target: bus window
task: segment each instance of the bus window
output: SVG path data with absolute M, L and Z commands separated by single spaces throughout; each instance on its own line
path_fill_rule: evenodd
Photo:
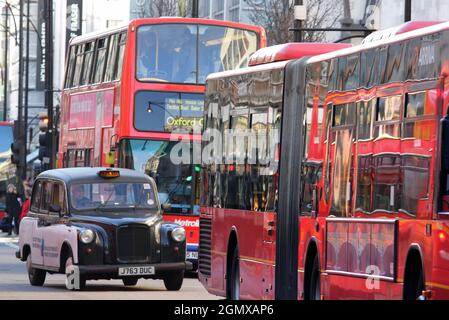
M 406 42 L 402 42 L 400 43 L 390 45 L 388 51 L 388 57 L 386 71 L 384 75 L 384 79 L 383 83 L 396 82 L 403 81 L 405 78 L 405 64 L 406 66 L 405 60 Z
M 110 36 L 109 43 L 108 56 L 106 70 L 104 80 L 105 82 L 109 82 L 113 80 L 114 75 L 114 71 L 116 67 L 117 63 L 118 40 L 118 36 L 117 34 Z
M 429 175 L 430 163 L 429 158 L 417 156 L 404 156 L 402 158 L 402 192 L 400 210 L 412 216 L 416 216 L 418 209 L 418 202 L 429 197 Z
M 367 156 L 360 156 L 358 159 L 358 163 L 357 186 L 356 207 L 356 211 L 368 213 L 372 212 L 372 188 L 373 184 L 372 177 L 373 177 L 372 170 L 372 154 Z
M 358 116 L 358 137 L 357 135 L 358 140 L 368 140 L 372 139 L 373 129 L 373 125 L 374 113 L 376 104 L 376 100 L 369 101 L 362 101 L 357 104 Z
M 103 80 L 107 56 L 107 38 L 102 38 L 104 39 L 99 39 L 97 43 L 97 47 L 96 58 L 95 67 L 93 71 L 94 73 L 93 83 L 101 83 Z
M 123 69 L 124 57 L 126 41 L 126 33 L 122 33 L 119 37 L 119 46 L 117 58 L 117 67 L 114 72 L 114 75 L 113 80 L 118 80 L 121 78 Z
M 75 70 L 76 64 L 75 62 L 76 58 L 76 51 L 78 47 L 76 46 L 71 46 L 68 60 L 68 66 L 66 71 L 65 88 L 70 88 L 72 84 L 73 76 Z
M 389 96 L 391 97 L 378 98 L 378 107 L 376 120 L 375 137 L 378 138 L 399 138 L 401 135 L 401 127 L 400 123 L 402 102 L 402 96 Z
M 397 212 L 400 205 L 400 188 L 401 166 L 401 159 L 400 155 L 392 154 L 385 154 L 385 155 L 374 156 L 374 183 L 373 206 L 376 210 L 392 213 L 393 212 Z
M 94 51 L 94 43 L 92 42 L 90 43 L 86 43 L 84 47 L 84 58 L 83 69 L 81 78 L 80 82 L 80 86 L 85 85 L 90 83 L 90 78 L 92 70 L 92 66 Z
M 83 62 L 84 52 L 83 54 L 84 46 L 85 45 L 77 45 L 76 48 L 76 57 L 74 69 L 73 82 L 71 83 L 71 87 L 77 87 L 79 86 L 81 77 Z
M 236 69 L 246 67 L 250 56 L 258 49 L 258 41 L 256 33 L 244 30 L 217 26 L 199 26 L 199 50 L 198 83 L 204 83 L 208 74 L 216 72 Z

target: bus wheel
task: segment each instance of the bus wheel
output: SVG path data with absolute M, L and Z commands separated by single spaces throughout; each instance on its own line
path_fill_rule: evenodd
M 163 280 L 165 286 L 168 291 L 179 291 L 181 288 L 183 283 L 184 277 L 184 270 L 180 270 L 182 271 L 171 272 L 167 274 Z
M 310 283 L 310 289 L 309 298 L 312 300 L 320 300 L 321 296 L 320 285 L 320 277 L 319 262 L 318 255 L 315 255 L 315 257 L 312 265 Z
M 404 300 L 425 300 L 425 297 L 423 295 L 423 291 L 425 290 L 424 277 L 422 267 L 417 263 L 415 268 L 411 268 L 409 265 L 406 272 L 406 276 L 404 282 Z
M 239 257 L 239 252 L 238 247 L 236 247 L 233 255 L 231 267 L 231 272 L 229 281 L 230 289 L 229 294 L 230 292 L 230 300 L 240 300 L 240 278 Z
M 32 253 L 29 253 L 26 261 L 26 265 L 30 284 L 33 286 L 43 286 L 44 283 L 46 278 L 46 271 L 32 267 L 31 254 Z

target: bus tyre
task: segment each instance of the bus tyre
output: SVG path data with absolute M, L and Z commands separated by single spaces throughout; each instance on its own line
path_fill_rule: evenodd
M 163 280 L 165 286 L 168 291 L 179 291 L 181 288 L 183 283 L 184 277 L 184 270 L 180 270 L 182 271 L 176 271 L 168 273 Z
M 239 257 L 239 251 L 237 246 L 234 251 L 234 252 L 231 264 L 231 272 L 229 281 L 230 289 L 230 300 L 240 300 L 240 278 Z
M 425 289 L 423 274 L 423 271 L 421 267 L 418 271 L 413 275 L 408 276 L 404 282 L 404 300 L 425 300 L 425 297 L 423 296 L 423 292 Z
M 137 278 L 123 278 L 122 280 L 124 285 L 127 286 L 136 286 L 138 282 L 139 279 Z
M 32 267 L 31 254 L 29 254 L 27 258 L 26 265 L 30 284 L 33 286 L 43 286 L 46 276 L 46 271 L 41 269 L 39 269 Z
M 308 299 L 311 300 L 320 300 L 321 296 L 320 289 L 320 277 L 319 260 L 318 255 L 315 255 L 313 262 L 311 265 L 310 277 L 310 281 L 308 290 Z

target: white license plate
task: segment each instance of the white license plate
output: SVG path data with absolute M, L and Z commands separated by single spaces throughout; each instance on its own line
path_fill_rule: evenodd
M 154 275 L 155 273 L 155 267 L 153 266 L 145 266 L 141 267 L 125 267 L 119 268 L 118 276 L 131 276 L 150 275 Z
M 198 252 L 187 252 L 186 254 L 186 258 L 189 259 L 198 259 Z

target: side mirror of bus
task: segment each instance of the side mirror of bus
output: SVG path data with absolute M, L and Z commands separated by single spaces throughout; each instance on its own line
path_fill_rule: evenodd
M 162 207 L 161 205 L 163 211 L 166 212 L 171 211 L 172 209 L 172 205 L 169 203 L 164 203 L 163 205 L 162 203 Z
M 115 164 L 115 151 L 113 151 L 111 150 L 106 156 L 105 163 L 109 166 L 114 166 Z
M 318 214 L 318 195 L 317 188 L 315 185 L 312 192 L 312 210 L 314 218 L 317 218 Z

